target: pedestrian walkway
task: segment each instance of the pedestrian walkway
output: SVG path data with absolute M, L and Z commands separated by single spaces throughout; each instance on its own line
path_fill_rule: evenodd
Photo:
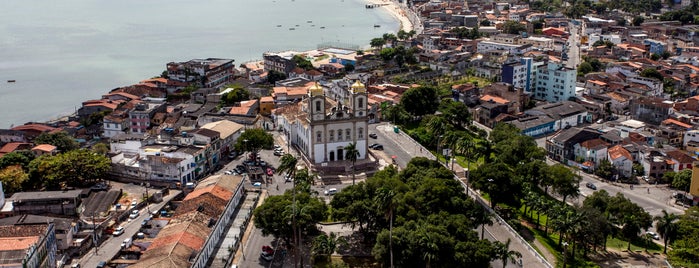
M 211 268 L 223 268 L 228 267 L 233 256 L 235 248 L 240 248 L 241 238 L 241 234 L 249 228 L 248 223 L 251 217 L 257 201 L 260 196 L 259 192 L 250 191 L 246 193 L 245 199 L 238 210 L 233 216 L 234 220 L 230 224 L 224 238 L 219 246 L 215 250 L 214 257 L 209 266 Z
M 245 246 L 249 239 L 254 228 L 254 216 L 252 216 L 249 221 L 248 221 L 241 239 L 240 238 L 240 243 L 231 262 L 231 263 L 235 264 L 239 267 L 241 267 L 240 264 L 243 259 Z M 251 210 L 263 203 L 268 194 L 266 190 L 262 190 L 260 194 L 257 202 L 251 209 Z

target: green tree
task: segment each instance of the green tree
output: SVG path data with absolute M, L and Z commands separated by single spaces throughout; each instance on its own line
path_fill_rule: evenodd
M 249 151 L 252 152 L 255 159 L 258 152 L 263 148 L 270 148 L 273 146 L 274 140 L 273 136 L 264 130 L 260 128 L 254 128 L 252 129 L 248 129 L 243 132 L 237 140 L 234 146 L 237 151 L 241 151 L 245 152 Z
M 9 196 L 13 193 L 17 192 L 22 191 L 22 186 L 28 179 L 28 174 L 24 171 L 20 165 L 14 165 L 12 166 L 8 166 L 4 168 L 0 169 L 0 179 L 5 194 Z
M 677 222 L 677 236 L 674 241 L 671 241 L 673 250 L 669 252 L 669 257 L 673 266 L 681 267 L 697 267 L 697 263 L 699 263 L 699 207 L 693 206 L 686 210 L 684 214 L 680 216 L 679 220 Z
M 489 20 L 485 19 L 485 20 L 480 21 L 479 25 L 482 26 L 491 26 L 491 22 Z
M 672 181 L 671 186 L 676 189 L 683 190 L 685 190 L 689 188 L 691 183 L 692 170 L 690 169 L 684 169 L 675 175 Z
M 656 221 L 656 229 L 661 237 L 662 236 L 664 244 L 664 254 L 667 254 L 667 245 L 668 241 L 671 241 L 675 239 L 677 235 L 678 225 L 676 222 L 679 218 L 677 215 L 669 213 L 668 214 L 666 210 L 662 210 L 662 215 L 654 217 L 653 220 Z
M 496 241 L 494 245 L 494 250 L 496 258 L 502 260 L 503 268 L 507 266 L 508 262 L 515 264 L 518 258 L 522 258 L 522 254 L 519 252 L 514 250 L 510 250 L 510 245 L 511 241 L 508 237 L 508 240 L 504 243 Z
M 633 174 L 636 176 L 643 176 L 645 172 L 644 171 L 644 166 L 639 163 L 634 163 L 632 166 Z
M 258 207 L 254 210 L 255 222 L 255 227 L 260 228 L 264 235 L 272 235 L 276 238 L 284 239 L 288 244 L 296 244 L 290 241 L 294 234 L 294 227 L 299 226 L 300 234 L 316 230 L 316 224 L 321 221 L 327 219 L 327 207 L 323 201 L 307 192 L 299 192 L 294 195 L 292 190 L 288 190 L 282 195 L 270 196 Z M 292 220 L 296 221 L 296 226 L 291 225 Z
M 267 77 L 267 81 L 271 84 L 275 84 L 275 82 L 283 80 L 287 78 L 287 76 L 285 73 L 274 70 L 270 70 L 268 73 Z
M 322 234 L 318 236 L 313 240 L 313 244 L 311 249 L 315 255 L 321 256 L 329 260 L 331 255 L 333 254 L 339 245 L 345 245 L 348 243 L 344 237 L 339 237 L 333 232 L 331 232 L 330 235 Z
M 360 153 L 357 149 L 356 146 L 356 142 L 353 142 L 344 147 L 345 153 L 345 159 L 346 159 L 352 162 L 352 174 L 353 186 L 355 183 L 355 166 L 356 162 L 360 155 Z
M 42 186 L 50 190 L 55 190 L 59 189 L 63 186 L 82 187 L 96 182 L 101 179 L 105 179 L 109 170 L 111 169 L 111 160 L 105 156 L 93 153 L 92 151 L 84 149 L 79 149 L 60 154 L 54 156 L 46 155 L 40 157 L 33 160 L 29 165 L 30 184 L 35 187 Z
M 60 152 L 65 152 L 73 150 L 79 148 L 79 144 L 75 140 L 74 138 L 70 136 L 67 132 L 62 131 L 53 133 L 45 132 L 39 135 L 34 141 L 35 144 L 49 144 L 57 147 Z
M 553 188 L 556 193 L 562 196 L 562 200 L 565 204 L 567 197 L 575 197 L 579 196 L 579 184 L 583 177 L 573 173 L 570 169 L 563 167 L 565 168 L 551 168 L 552 172 L 554 172 Z M 561 166 L 561 164 L 555 164 Z
M 640 16 L 635 16 L 632 21 L 632 25 L 635 26 L 639 26 L 644 22 L 644 18 Z
M 514 34 L 521 34 L 521 32 L 526 32 L 526 26 L 517 21 L 509 20 L 505 22 L 504 22 L 501 27 L 503 33 Z
M 522 195 L 522 189 L 518 178 L 507 165 L 501 162 L 491 164 L 483 165 L 471 173 L 471 182 L 474 187 L 475 188 L 488 193 L 491 200 L 491 207 L 494 208 L 499 203 L 504 203 L 514 207 L 519 207 L 519 202 Z
M 439 105 L 439 109 L 445 117 L 453 125 L 462 128 L 466 126 L 470 125 L 471 121 L 471 114 L 470 114 L 467 106 L 463 102 L 455 101 L 451 99 L 443 99 Z
M 223 106 L 232 106 L 239 102 L 249 100 L 250 98 L 250 94 L 248 90 L 241 87 L 236 86 L 229 92 L 222 96 L 221 100 Z
M 297 54 L 292 57 L 292 61 L 297 65 L 295 66 L 306 70 L 310 70 L 314 69 L 313 65 L 312 64 L 304 55 L 300 54 Z
M 346 63 L 345 65 L 344 63 L 344 68 L 346 73 L 350 73 L 354 71 L 355 69 L 355 65 L 350 63 Z
M 386 43 L 386 41 L 382 38 L 372 38 L 370 42 L 370 46 L 376 49 L 379 49 L 383 47 Z
M 659 81 L 663 81 L 663 77 L 661 73 L 656 69 L 651 68 L 647 68 L 643 70 L 642 70 L 640 74 L 640 76 L 650 78 L 655 78 L 659 80 Z
M 584 75 L 593 71 L 593 68 L 590 63 L 586 62 L 582 62 L 578 67 L 578 75 L 580 76 Z
M 0 169 L 10 166 L 18 165 L 22 167 L 26 171 L 28 171 L 29 163 L 36 157 L 31 151 L 27 150 L 19 150 L 21 151 L 16 151 L 5 154 L 3 157 L 0 157 Z
M 400 103 L 405 110 L 409 113 L 414 116 L 423 116 L 429 114 L 433 114 L 437 109 L 439 104 L 439 100 L 437 95 L 437 91 L 435 88 L 426 86 L 419 86 L 421 87 L 411 88 L 406 90 L 401 98 Z
M 92 150 L 96 153 L 102 155 L 106 155 L 110 150 L 108 146 L 104 143 L 98 143 L 92 146 Z
M 613 176 L 614 172 L 614 168 L 611 163 L 608 160 L 605 159 L 601 160 L 599 165 L 595 170 L 595 174 L 607 180 L 611 180 Z
M 661 57 L 661 56 L 655 53 L 653 53 L 652 55 L 651 53 L 650 59 L 654 61 L 656 61 L 660 59 Z

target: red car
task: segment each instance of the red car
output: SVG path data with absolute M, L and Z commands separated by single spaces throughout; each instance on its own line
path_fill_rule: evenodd
M 269 176 L 273 176 L 273 170 L 271 168 L 267 168 L 267 175 Z
M 263 252 L 268 254 L 271 255 L 274 253 L 274 249 L 270 246 L 266 245 L 261 247 Z

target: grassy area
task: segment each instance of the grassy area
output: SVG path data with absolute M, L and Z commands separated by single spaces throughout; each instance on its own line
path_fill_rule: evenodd
M 645 251 L 648 246 L 648 253 L 662 253 L 663 247 L 657 244 L 652 241 L 648 243 L 639 237 L 631 242 L 631 251 Z M 616 249 L 620 251 L 626 251 L 627 249 L 628 241 L 623 240 L 619 238 L 613 237 L 609 237 L 606 244 L 607 248 Z
M 338 256 L 332 256 L 330 261 L 326 260 L 317 260 L 313 263 L 313 267 L 327 268 L 334 267 L 341 267 L 374 268 L 378 268 L 382 266 L 372 257 L 360 257 Z

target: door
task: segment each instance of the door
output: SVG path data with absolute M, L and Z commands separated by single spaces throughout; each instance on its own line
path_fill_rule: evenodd
M 334 161 L 335 159 L 335 153 L 334 151 L 330 151 L 329 154 L 329 161 Z
M 337 155 L 338 161 L 343 160 L 344 155 L 343 151 L 345 150 L 342 149 L 338 149 L 337 151 L 338 153 L 338 157 Z

